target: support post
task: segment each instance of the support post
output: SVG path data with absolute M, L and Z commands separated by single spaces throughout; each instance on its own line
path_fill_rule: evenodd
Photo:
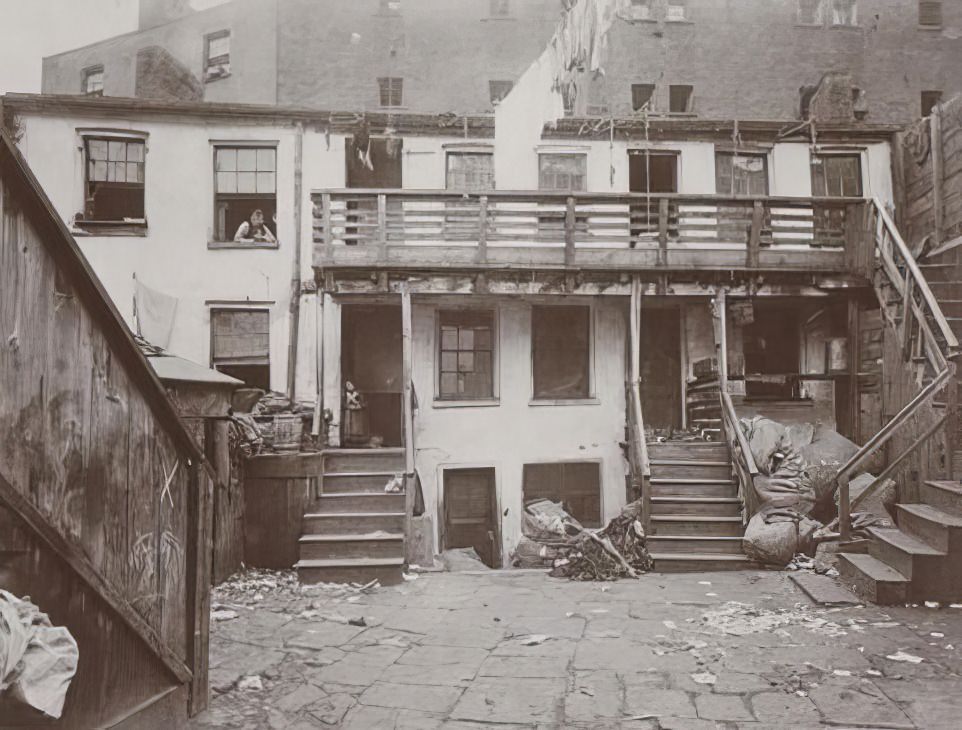
M 659 214 L 658 218 L 659 226 L 659 240 L 658 263 L 659 267 L 667 267 L 668 263 L 668 233 L 669 201 L 666 197 L 659 200 Z
M 566 201 L 565 224 L 565 265 L 569 267 L 573 265 L 575 261 L 575 236 L 576 218 L 575 214 L 576 202 L 574 196 L 569 196 Z
M 901 310 L 902 321 L 901 342 L 902 358 L 907 361 L 910 360 L 912 353 L 912 335 L 914 327 L 914 279 L 910 271 L 906 271 L 905 277 L 903 281 L 903 300 Z
M 955 471 L 955 453 L 960 447 L 959 441 L 960 423 L 958 365 L 954 362 L 949 362 L 947 366 L 950 372 L 950 377 L 947 385 L 946 402 L 946 411 L 947 417 L 945 429 L 946 467 L 946 475 L 949 480 L 954 480 L 962 476 Z
M 930 116 L 933 181 L 934 238 L 931 248 L 936 248 L 944 242 L 944 210 L 945 206 L 944 183 L 944 160 L 942 114 L 941 103 L 937 103 Z
M 850 433 L 846 435 L 854 442 L 858 442 L 860 435 L 860 406 L 859 383 L 859 370 L 861 358 L 860 312 L 858 300 L 853 297 L 848 300 L 848 336 L 849 370 L 848 377 L 849 385 Z
M 322 215 L 323 237 L 323 244 L 327 246 L 332 244 L 334 239 L 333 232 L 331 228 L 331 193 L 322 193 Z
M 379 250 L 379 260 L 386 260 L 387 232 L 387 204 L 386 195 L 382 193 L 377 195 L 377 224 L 376 239 Z
M 400 286 L 402 313 L 402 399 L 405 457 L 405 521 L 404 528 L 406 552 L 412 546 L 413 516 L 415 497 L 415 453 L 414 449 L 412 361 L 413 356 L 411 297 L 407 282 L 402 282 Z
M 746 265 L 749 270 L 753 270 L 757 269 L 759 265 L 761 229 L 764 223 L 764 207 L 762 201 L 755 201 L 753 206 L 752 221 L 749 234 L 748 247 L 746 258 Z
M 843 472 L 838 479 L 839 517 L 839 528 L 840 538 L 842 542 L 850 541 L 851 533 L 850 496 L 849 485 L 849 478 L 847 474 Z
M 488 207 L 488 195 L 481 195 L 479 201 L 479 215 L 478 224 L 479 226 L 478 239 L 477 263 L 487 263 Z
M 320 429 L 323 421 L 324 403 L 324 302 L 326 294 L 320 290 L 316 294 L 317 302 L 315 317 L 315 362 L 316 394 L 315 407 L 313 416 L 311 433 L 314 438 L 320 437 Z
M 728 393 L 727 316 L 727 290 L 723 288 L 716 293 L 714 304 L 715 308 L 715 316 L 716 336 L 715 340 L 719 382 L 719 388 L 722 393 Z

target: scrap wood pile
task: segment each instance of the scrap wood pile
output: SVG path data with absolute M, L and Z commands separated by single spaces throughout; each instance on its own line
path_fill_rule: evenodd
M 641 521 L 641 501 L 634 502 L 626 506 L 618 517 L 611 520 L 605 528 L 598 530 L 585 528 L 566 512 L 560 504 L 545 499 L 527 505 L 523 518 L 523 536 L 513 555 L 513 564 L 517 567 L 550 567 L 552 577 L 565 577 L 575 580 L 615 580 L 626 577 L 634 578 L 651 569 L 652 563 L 646 544 L 646 538 Z

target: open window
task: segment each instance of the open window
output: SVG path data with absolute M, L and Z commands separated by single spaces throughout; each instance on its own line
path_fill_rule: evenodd
M 205 54 L 204 75 L 205 83 L 228 77 L 231 71 L 230 51 L 231 47 L 231 34 L 229 30 L 222 30 L 205 36 Z
M 921 113 L 923 117 L 927 117 L 931 115 L 936 106 L 941 103 L 943 95 L 942 90 L 926 90 L 921 92 Z
M 481 400 L 494 398 L 494 312 L 490 310 L 466 310 L 443 310 L 439 312 L 438 350 L 438 400 Z
M 720 195 L 768 196 L 768 179 L 767 155 L 758 153 L 728 152 L 716 152 L 716 192 Z
M 816 197 L 862 197 L 861 155 L 857 154 L 814 154 L 811 159 L 812 183 L 812 194 Z
M 544 499 L 562 503 L 567 512 L 585 527 L 601 528 L 601 495 L 600 464 L 596 462 L 568 462 L 564 463 L 547 463 L 527 464 L 523 465 L 523 501 L 525 505 Z
M 276 148 L 272 146 L 230 145 L 219 145 L 214 148 L 215 184 L 215 219 L 214 224 L 215 240 L 219 242 L 236 242 L 273 247 L 277 245 L 276 214 Z
M 448 151 L 446 161 L 446 186 L 448 190 L 473 191 L 480 191 L 493 190 L 495 185 L 494 174 L 493 153 L 489 152 L 465 151 Z
M 669 90 L 669 111 L 672 113 L 693 113 L 693 86 L 689 85 L 670 85 Z
M 539 306 L 532 307 L 532 332 L 533 396 L 534 400 L 562 400 L 585 399 L 590 398 L 590 367 L 591 307 L 580 305 L 561 305 Z
M 145 215 L 145 162 L 146 140 L 141 137 L 126 136 L 93 135 L 84 137 L 85 177 L 85 203 L 83 217 L 76 224 L 85 227 L 99 226 L 106 229 L 112 226 L 135 227 L 143 228 L 146 224 Z
M 646 108 L 650 112 L 653 108 L 653 99 L 655 88 L 655 84 L 647 84 L 637 83 L 631 85 L 632 109 L 636 112 Z
M 211 309 L 211 362 L 214 369 L 241 380 L 253 387 L 270 390 L 269 310 L 255 309 Z
M 83 94 L 94 96 L 102 96 L 104 85 L 104 65 L 96 65 L 84 69 L 82 73 L 82 79 L 81 90 Z

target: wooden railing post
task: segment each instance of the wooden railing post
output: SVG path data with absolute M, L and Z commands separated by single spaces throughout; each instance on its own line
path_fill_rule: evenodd
M 727 321 L 727 291 L 723 288 L 716 293 L 714 304 L 714 316 L 716 331 L 715 343 L 716 347 L 716 355 L 718 372 L 719 388 L 722 393 L 728 393 Z
M 322 221 L 324 236 L 323 245 L 332 245 L 334 238 L 331 228 L 331 193 L 322 193 Z
M 379 248 L 379 259 L 386 260 L 387 233 L 387 196 L 383 193 L 377 195 L 377 222 L 376 241 Z
M 910 271 L 906 271 L 903 286 L 903 300 L 901 309 L 902 317 L 901 348 L 903 360 L 907 361 L 910 360 L 912 353 L 911 347 L 912 341 L 912 334 L 914 327 L 914 281 Z
M 566 201 L 565 224 L 565 266 L 572 266 L 575 261 L 575 238 L 576 218 L 575 214 L 576 206 L 576 201 L 573 196 L 569 196 Z
M 478 263 L 487 263 L 488 205 L 488 195 L 481 195 L 479 201 L 479 212 L 478 223 L 479 227 L 478 238 L 478 250 L 476 259 Z
M 668 234 L 669 212 L 669 201 L 666 197 L 659 200 L 659 214 L 658 218 L 659 226 L 659 238 L 658 267 L 668 267 Z
M 401 287 L 402 333 L 402 405 L 405 459 L 405 520 L 404 524 L 405 544 L 405 553 L 410 558 L 409 551 L 412 550 L 413 516 L 416 484 L 415 475 L 415 459 L 413 413 L 413 354 L 411 297 L 407 282 L 402 282 Z
M 746 267 L 751 270 L 757 269 L 759 265 L 761 229 L 764 223 L 764 206 L 762 201 L 755 200 L 753 207 L 752 221 L 749 234 L 748 247 L 746 255 Z

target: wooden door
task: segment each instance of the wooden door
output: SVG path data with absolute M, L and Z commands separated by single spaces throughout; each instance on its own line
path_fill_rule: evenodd
M 682 407 L 681 380 L 680 308 L 659 308 L 642 310 L 640 353 L 641 371 L 641 398 L 645 425 L 657 429 L 680 428 Z
M 453 469 L 444 471 L 444 521 L 443 549 L 473 547 L 486 565 L 496 568 L 501 566 L 500 536 L 498 526 L 495 487 L 495 472 L 493 468 Z

